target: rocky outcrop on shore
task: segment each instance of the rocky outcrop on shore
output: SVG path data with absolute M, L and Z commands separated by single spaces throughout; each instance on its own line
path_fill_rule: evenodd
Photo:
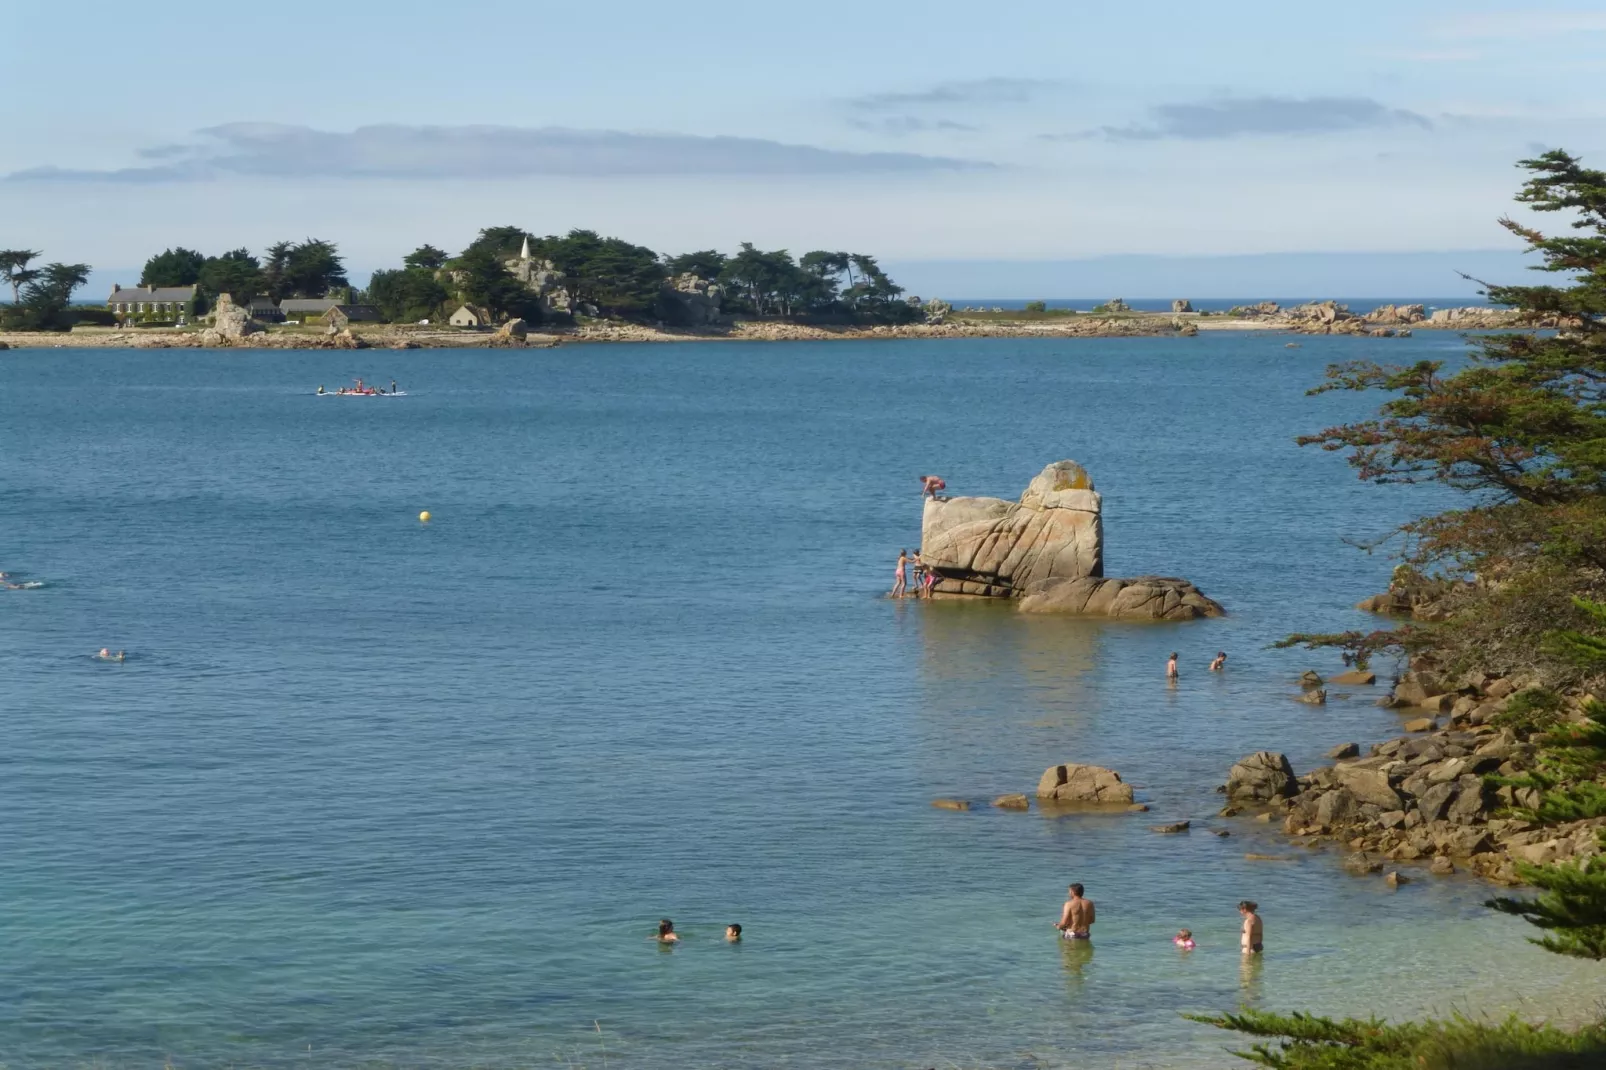
M 1105 578 L 1103 572 L 1102 500 L 1085 468 L 1068 459 L 1048 465 L 1031 482 L 1017 502 L 981 496 L 926 500 L 922 520 L 921 562 L 939 575 L 934 590 L 940 595 L 1019 598 L 1022 612 L 1065 613 L 1151 620 L 1182 620 L 1223 614 L 1223 609 L 1186 580 L 1170 577 Z
M 1598 855 L 1606 817 L 1548 825 L 1532 818 L 1541 801 L 1538 790 L 1505 782 L 1533 770 L 1537 750 L 1521 725 L 1502 717 L 1514 695 L 1521 694 L 1531 682 L 1521 678 L 1492 678 L 1477 672 L 1451 681 L 1424 665 L 1405 673 L 1385 702 L 1426 714 L 1406 723 L 1408 734 L 1371 747 L 1364 755 L 1353 743 L 1334 748 L 1335 763 L 1294 778 L 1285 756 L 1262 751 L 1235 764 L 1223 789 L 1230 802 L 1264 806 L 1283 814 L 1283 831 L 1305 843 L 1329 841 L 1347 846 L 1346 868 L 1355 873 L 1375 873 L 1397 863 L 1426 865 L 1436 875 L 1464 869 L 1496 882 L 1517 883 L 1516 862 L 1542 864 Z M 1582 719 L 1582 703 L 1573 703 L 1570 716 Z
M 1485 330 L 1519 328 L 1553 328 L 1559 325 L 1555 316 L 1540 316 L 1519 310 L 1490 308 L 1482 306 L 1428 310 L 1422 304 L 1382 305 L 1365 314 L 1352 312 L 1348 306 L 1330 300 L 1286 307 L 1270 301 L 1232 309 L 1229 315 L 1300 333 L 1362 335 L 1374 337 L 1409 337 L 1413 329 Z

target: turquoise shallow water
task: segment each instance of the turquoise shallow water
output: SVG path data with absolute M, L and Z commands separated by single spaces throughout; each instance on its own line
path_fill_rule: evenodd
M 1382 533 L 1424 497 L 1358 485 L 1339 459 L 1293 446 L 1292 435 L 1365 412 L 1368 398 L 1302 395 L 1330 358 L 1454 356 L 1455 337 L 1381 341 L 1210 335 L 1196 339 L 617 346 L 522 352 L 271 353 L 11 351 L 0 362 L 0 566 L 47 587 L 0 593 L 0 1064 L 10 1067 L 637 1066 L 1231 1066 L 1227 1039 L 1178 1013 L 1254 1004 L 1401 1015 L 1452 1008 L 1588 1013 L 1601 992 L 1599 967 L 1563 963 L 1526 945 L 1521 924 L 1487 914 L 1475 883 L 1424 879 L 1396 891 L 1341 875 L 1332 856 L 1288 851 L 1256 824 L 1215 822 L 1216 786 L 1236 756 L 1273 746 L 1308 768 L 1333 743 L 1390 736 L 1399 722 L 1359 693 L 1316 710 L 1290 701 L 1297 671 L 1330 660 L 1265 648 L 1288 630 L 1356 625 L 1350 604 L 1384 584 L 1389 564 L 1340 541 Z M 1169 627 L 1020 617 L 1000 606 L 886 601 L 896 549 L 918 543 L 918 473 L 941 472 L 954 492 L 1015 496 L 1044 463 L 1079 459 L 1106 495 L 1108 571 L 1186 574 L 1233 611 L 1228 619 Z M 1152 814 L 1068 817 L 931 810 L 931 797 L 1029 790 L 1046 764 L 1073 759 L 1113 765 L 1138 784 Z M 1093 949 L 1065 947 L 1049 927 L 1073 878 L 1101 905 Z M 1270 953 L 1246 973 L 1235 950 L 1236 900 L 1261 901 Z M 400 380 L 409 397 L 359 400 L 310 396 L 355 375 Z M 1234 835 L 1157 836 L 1147 826 L 1183 816 Z M 686 943 L 666 952 L 645 938 L 659 915 L 675 917 Z M 1168 692 L 1160 671 L 1168 650 L 1183 651 L 1184 679 Z M 1178 925 L 1194 928 L 1202 948 L 1184 959 L 1168 943 Z M 122 666 L 90 658 L 103 644 L 131 651 Z M 1202 671 L 1216 648 L 1232 653 L 1224 677 Z M 718 939 L 728 920 L 748 928 L 739 948 Z M 1249 862 L 1256 849 L 1299 858 Z

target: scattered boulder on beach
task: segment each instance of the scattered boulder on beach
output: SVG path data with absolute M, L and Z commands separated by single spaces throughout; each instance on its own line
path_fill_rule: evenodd
M 492 347 L 509 348 L 516 348 L 521 347 L 525 344 L 528 333 L 528 326 L 525 320 L 521 318 L 514 318 L 503 324 L 490 336 L 487 344 Z
M 1360 753 L 1359 744 L 1352 742 L 1339 745 L 1328 752 L 1325 756 L 1331 760 L 1340 760 L 1356 758 Z
M 1368 670 L 1357 670 L 1344 671 L 1329 678 L 1328 683 L 1343 686 L 1363 686 L 1375 684 L 1376 674 Z
M 1130 785 L 1123 783 L 1119 774 L 1107 768 L 1075 763 L 1066 763 L 1048 768 L 1041 777 L 1036 792 L 1039 799 L 1059 803 L 1109 803 L 1132 804 L 1134 791 Z
M 1295 774 L 1285 754 L 1261 750 L 1236 762 L 1229 772 L 1226 788 L 1228 798 L 1235 801 L 1266 802 L 1292 795 L 1297 787 Z

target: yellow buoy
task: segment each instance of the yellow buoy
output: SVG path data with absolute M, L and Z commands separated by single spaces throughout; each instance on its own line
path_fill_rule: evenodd
M 428 522 L 431 518 L 431 512 L 427 511 L 421 511 L 419 515 L 419 520 L 422 522 Z

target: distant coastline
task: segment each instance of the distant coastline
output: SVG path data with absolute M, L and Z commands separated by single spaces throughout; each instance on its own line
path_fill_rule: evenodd
M 368 324 L 339 332 L 317 325 L 276 325 L 230 343 L 222 348 L 283 349 L 548 347 L 566 344 L 636 342 L 877 340 L 893 339 L 1180 337 L 1219 331 L 1279 331 L 1291 334 L 1352 334 L 1373 337 L 1407 336 L 1414 330 L 1468 330 L 1555 326 L 1520 313 L 1476 305 L 1434 310 L 1422 305 L 1382 305 L 1366 313 L 1354 313 L 1341 303 L 1331 301 L 1284 308 L 1272 302 L 1234 308 L 1232 315 L 1211 310 L 1164 312 L 1129 309 L 1091 313 L 1054 309 L 959 308 L 937 321 L 896 324 L 810 324 L 771 319 L 751 319 L 695 328 L 647 325 L 612 321 L 588 321 L 573 327 L 528 328 L 521 336 L 509 337 L 508 332 L 407 324 Z M 69 332 L 6 332 L 0 340 L 11 348 L 216 348 L 215 335 L 204 340 L 202 327 L 107 327 L 80 325 Z

